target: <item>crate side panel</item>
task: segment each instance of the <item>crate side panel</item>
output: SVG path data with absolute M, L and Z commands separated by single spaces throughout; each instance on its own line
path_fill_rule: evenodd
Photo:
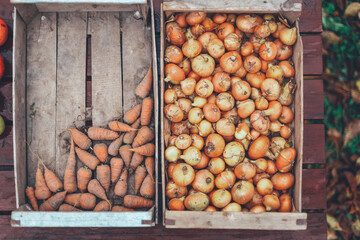
M 64 173 L 70 146 L 70 133 L 65 129 L 70 128 L 83 126 L 85 122 L 85 116 L 86 66 L 86 48 L 87 26 L 87 13 L 58 13 L 58 35 L 57 58 L 57 83 L 56 134 L 56 173 L 62 180 Z
M 33 152 L 37 153 L 49 169 L 56 170 L 55 151 L 56 105 L 56 45 L 57 23 L 56 13 L 42 13 L 35 16 L 27 28 L 27 140 Z M 29 152 L 28 157 L 28 185 L 34 185 L 35 175 L 38 163 L 37 158 Z

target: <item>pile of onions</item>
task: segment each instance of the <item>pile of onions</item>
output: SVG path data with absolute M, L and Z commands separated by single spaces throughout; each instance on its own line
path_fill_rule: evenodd
M 256 213 L 269 212 L 291 212 L 293 205 L 291 188 L 294 184 L 294 166 L 296 162 L 297 152 L 293 145 L 294 117 L 295 68 L 292 61 L 293 49 L 297 36 L 297 29 L 277 21 L 278 17 L 273 15 L 209 13 L 203 12 L 184 12 L 171 15 L 165 25 L 166 38 L 164 78 L 165 83 L 164 102 L 164 116 L 170 123 L 170 136 L 166 137 L 166 147 L 164 153 L 167 168 L 165 172 L 167 179 L 165 191 L 168 209 L 176 211 L 190 210 L 196 211 L 252 212 Z

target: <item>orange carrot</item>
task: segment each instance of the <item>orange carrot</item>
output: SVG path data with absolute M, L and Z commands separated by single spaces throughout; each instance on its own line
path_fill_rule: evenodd
M 153 105 L 154 103 L 152 98 L 148 97 L 149 98 L 145 98 L 142 103 L 141 117 L 141 125 L 144 126 L 149 125 L 151 120 L 153 109 Z
M 27 187 L 25 191 L 27 198 L 28 198 L 31 205 L 34 211 L 39 211 L 39 209 L 36 197 L 35 196 L 34 188 L 32 187 Z
M 136 121 L 136 119 L 140 116 L 141 110 L 141 104 L 139 104 L 137 105 L 131 109 L 126 113 L 125 114 L 123 118 L 124 122 L 129 123 L 127 124 L 131 124 Z
M 39 210 L 42 211 L 53 211 L 57 210 L 64 200 L 66 195 L 66 191 L 62 191 L 64 192 L 59 192 L 54 195 L 47 200 L 43 203 L 40 206 Z
M 111 211 L 118 212 L 124 212 L 135 211 L 134 209 L 128 208 L 121 206 L 113 206 Z
M 145 98 L 149 94 L 152 87 L 152 70 L 151 66 L 150 66 L 148 71 L 143 79 L 139 84 L 136 89 L 135 92 L 136 95 L 142 98 Z
M 154 205 L 154 201 L 153 200 L 144 198 L 139 196 L 133 195 L 126 195 L 124 198 L 124 206 L 130 208 L 146 208 L 150 207 Z
M 154 162 L 154 158 L 152 157 L 147 157 L 145 160 L 145 166 L 148 173 L 153 181 L 155 180 L 154 174 L 154 170 L 156 169 L 154 169 L 155 165 Z
M 63 185 L 60 179 L 56 176 L 54 172 L 49 169 L 44 165 L 44 174 L 45 180 L 47 185 L 50 190 L 50 191 L 54 192 L 58 192 L 62 190 L 63 189 Z
M 106 193 L 104 189 L 101 185 L 97 179 L 93 179 L 89 181 L 88 188 L 88 192 L 93 194 L 99 198 L 108 201 L 110 203 L 106 195 Z
M 90 210 L 94 208 L 96 204 L 96 198 L 93 194 L 89 193 L 82 193 L 80 197 L 80 204 L 81 208 L 88 210 Z
M 106 193 L 108 193 L 110 186 L 110 181 L 111 177 L 110 173 L 110 169 L 109 165 L 103 164 L 105 165 L 101 165 L 97 166 L 96 171 L 96 177 L 99 182 L 103 188 L 104 188 Z
M 120 176 L 120 178 L 117 182 L 115 186 L 114 191 L 115 195 L 123 197 L 126 195 L 127 191 L 127 181 L 128 173 L 127 169 L 124 169 Z
M 140 195 L 146 198 L 152 198 L 154 196 L 155 192 L 155 183 L 152 179 L 149 173 L 145 178 L 141 186 L 140 191 Z
M 77 172 L 77 181 L 78 189 L 82 192 L 84 192 L 87 188 L 88 183 L 90 180 L 92 176 L 92 171 L 86 167 L 81 167 Z
M 35 181 L 35 195 L 38 200 L 43 200 L 48 199 L 51 195 L 52 194 L 48 187 L 47 187 L 45 179 L 43 174 L 41 170 L 40 171 L 39 163 L 38 165 Z
M 135 194 L 137 194 L 143 181 L 146 176 L 146 168 L 140 165 L 140 166 L 137 167 L 135 171 Z
M 132 144 L 135 137 L 137 133 L 137 131 L 133 131 L 125 133 L 123 142 L 126 144 Z M 135 129 L 139 128 L 140 124 L 140 118 L 136 120 L 131 126 L 133 128 L 137 128 Z
M 124 145 L 120 147 L 119 151 L 120 155 L 124 162 L 127 169 L 129 168 L 131 159 L 132 157 L 133 152 L 131 150 L 130 152 L 131 146 L 129 145 Z
M 75 141 L 71 140 L 71 144 L 70 151 L 67 161 L 65 169 L 64 178 L 64 190 L 68 192 L 69 193 L 75 192 L 77 191 L 76 174 L 76 162 L 75 151 L 74 142 Z
M 95 155 L 100 161 L 101 162 L 105 162 L 108 156 L 107 145 L 103 143 L 98 143 L 94 145 L 93 150 Z
M 111 182 L 114 184 L 118 179 L 120 175 L 123 168 L 124 163 L 122 159 L 120 158 L 113 158 L 110 160 L 111 172 Z
M 80 207 L 80 198 L 82 194 L 83 193 L 73 193 L 71 194 L 67 194 L 64 200 L 64 202 L 74 207 Z
M 152 143 L 148 143 L 146 144 L 136 148 L 130 149 L 128 150 L 131 151 L 132 151 L 140 154 L 144 156 L 150 156 L 154 155 L 155 151 L 155 145 Z
M 134 153 L 131 160 L 130 167 L 130 173 L 140 165 L 144 159 L 144 156 L 140 155 L 142 154 Z
M 121 134 L 119 138 L 116 139 L 109 145 L 108 150 L 108 154 L 112 156 L 117 156 L 119 152 L 119 149 L 123 142 L 123 140 L 125 133 Z
M 75 147 L 75 149 L 76 153 L 79 158 L 86 166 L 92 170 L 95 170 L 96 166 L 100 163 L 99 159 L 95 156 L 86 151 L 83 150 L 77 147 Z
M 111 207 L 109 203 L 107 201 L 103 200 L 101 201 L 97 204 L 93 210 L 94 211 L 96 212 L 101 211 L 110 211 Z
M 80 131 L 76 129 L 66 129 L 70 131 L 71 135 L 73 140 L 76 144 L 78 146 L 82 149 L 85 150 L 89 149 L 92 143 L 88 136 Z
M 90 139 L 95 140 L 113 140 L 119 137 L 119 135 L 118 133 L 104 128 L 96 127 L 90 127 L 87 132 Z
M 75 208 L 75 207 L 65 203 L 64 203 L 59 207 L 59 211 L 64 212 L 78 211 L 82 211 L 79 209 Z
M 154 131 L 150 128 L 146 126 L 144 126 L 140 128 L 132 144 L 132 147 L 138 147 L 147 143 L 153 140 L 154 138 Z
M 137 130 L 126 124 L 118 121 L 111 121 L 108 126 L 109 126 L 110 129 L 114 131 L 126 132 L 135 131 Z

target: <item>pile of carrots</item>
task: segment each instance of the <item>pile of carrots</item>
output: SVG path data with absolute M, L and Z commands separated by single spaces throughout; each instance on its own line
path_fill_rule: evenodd
M 38 160 L 38 167 L 35 178 L 35 187 L 26 187 L 26 195 L 34 211 L 81 211 L 85 210 L 100 211 L 133 211 L 137 209 L 143 210 L 151 207 L 155 204 L 153 200 L 155 193 L 155 178 L 154 174 L 155 162 L 153 156 L 155 152 L 154 140 L 155 136 L 153 128 L 149 126 L 152 120 L 153 106 L 153 99 L 149 95 L 152 84 L 152 71 L 150 67 L 146 75 L 135 91 L 136 95 L 142 99 L 142 103 L 135 106 L 124 115 L 123 122 L 117 121 L 112 121 L 108 124 L 108 128 L 90 127 L 84 132 L 74 128 L 69 130 L 71 137 L 71 145 L 62 182 L 57 175 L 44 164 L 40 157 L 29 148 Z M 133 186 L 129 184 L 129 176 L 134 174 L 135 181 Z M 85 166 L 77 170 L 77 157 Z M 44 172 L 39 168 L 42 164 Z
M 167 181 L 166 186 L 167 206 L 171 210 L 214 211 L 238 211 L 259 213 L 270 211 L 289 212 L 293 210 L 292 187 L 295 183 L 293 168 L 297 153 L 292 143 L 294 114 L 293 106 L 295 87 L 295 69 L 292 61 L 293 47 L 297 39 L 297 28 L 290 26 L 286 19 L 270 14 L 259 15 L 253 14 L 230 14 L 198 12 L 172 14 L 166 21 L 165 29 L 167 44 L 164 54 L 165 70 L 164 114 L 169 122 L 170 134 L 165 134 L 165 152 Z

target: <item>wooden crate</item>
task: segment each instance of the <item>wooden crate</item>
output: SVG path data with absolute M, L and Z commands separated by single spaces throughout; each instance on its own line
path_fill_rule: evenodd
M 70 135 L 66 128 L 84 126 L 90 122 L 94 126 L 106 126 L 110 120 L 122 118 L 123 114 L 142 101 L 135 94 L 135 89 L 152 64 L 153 78 L 154 118 L 152 123 L 155 129 L 156 143 L 158 132 L 158 97 L 154 18 L 152 1 L 140 0 L 105 1 L 85 1 L 62 1 L 61 3 L 49 0 L 13 0 L 14 8 L 13 77 L 14 164 L 15 168 L 16 200 L 17 210 L 12 212 L 12 226 L 41 227 L 49 226 L 66 227 L 152 227 L 157 221 L 157 193 L 154 207 L 147 211 L 117 213 L 113 212 L 38 212 L 30 211 L 25 198 L 25 187 L 34 185 L 37 160 L 28 150 L 26 141 L 38 153 L 48 167 L 56 173 L 62 180 L 70 145 Z M 133 192 L 134 176 L 130 176 L 128 191 Z M 78 160 L 78 168 L 84 165 Z M 155 159 L 157 167 L 157 150 Z
M 166 228 L 208 228 L 231 229 L 283 230 L 303 230 L 307 228 L 307 214 L 302 212 L 301 200 L 302 196 L 302 172 L 303 150 L 303 52 L 302 41 L 299 32 L 299 26 L 298 21 L 301 11 L 301 1 L 297 0 L 290 1 L 282 0 L 260 1 L 262 0 L 249 1 L 226 0 L 222 2 L 215 0 L 202 1 L 190 0 L 179 1 L 165 0 L 161 7 L 161 49 L 160 53 L 161 87 L 160 102 L 161 100 L 161 147 L 162 181 L 163 223 Z M 167 203 L 165 194 L 165 188 L 167 180 L 166 161 L 164 158 L 165 144 L 165 136 L 169 134 L 169 122 L 164 116 L 164 100 L 163 102 L 165 88 L 164 77 L 164 51 L 166 47 L 165 19 L 175 12 L 190 12 L 193 11 L 203 11 L 211 13 L 260 13 L 258 14 L 270 13 L 281 14 L 291 22 L 296 24 L 297 30 L 297 41 L 293 48 L 294 52 L 292 59 L 295 65 L 296 74 L 295 79 L 297 87 L 295 95 L 295 100 L 292 109 L 295 114 L 295 119 L 292 126 L 295 130 L 291 139 L 297 152 L 296 162 L 294 167 L 295 183 L 293 190 L 294 204 L 294 211 L 290 213 L 283 213 L 275 212 L 258 214 L 243 212 L 207 212 L 173 211 L 167 209 Z

